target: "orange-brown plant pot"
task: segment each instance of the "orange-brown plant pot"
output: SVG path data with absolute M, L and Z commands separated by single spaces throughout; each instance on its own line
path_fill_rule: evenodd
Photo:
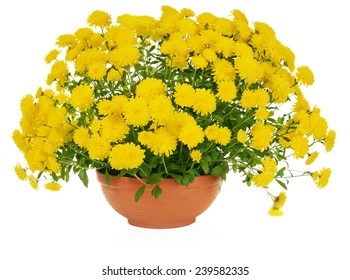
M 162 194 L 156 201 L 150 192 L 155 185 L 147 185 L 145 192 L 137 203 L 134 199 L 135 193 L 143 184 L 135 178 L 125 177 L 118 179 L 111 176 L 109 186 L 104 179 L 104 174 L 97 172 L 97 177 L 102 187 L 103 194 L 111 206 L 120 214 L 128 219 L 128 223 L 135 226 L 146 228 L 172 228 L 185 226 L 194 223 L 197 216 L 204 212 L 210 206 L 217 196 L 223 178 L 208 175 L 198 176 L 188 187 L 178 184 L 174 179 L 166 178 L 159 186 L 162 190 Z

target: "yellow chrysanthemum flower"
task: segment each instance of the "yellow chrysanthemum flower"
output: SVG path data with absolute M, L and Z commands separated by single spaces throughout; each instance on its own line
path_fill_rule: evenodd
M 205 135 L 202 129 L 199 125 L 189 124 L 184 124 L 179 134 L 179 140 L 189 147 L 189 148 L 193 148 L 197 146 L 200 143 L 204 141 L 204 135 Z
M 237 89 L 233 81 L 222 81 L 218 83 L 218 91 L 216 95 L 221 101 L 226 102 L 230 102 L 236 97 L 237 93 Z
M 36 190 L 39 188 L 38 182 L 36 178 L 31 174 L 28 176 L 28 180 L 33 189 Z
M 88 76 L 95 80 L 99 80 L 103 78 L 106 75 L 107 69 L 104 62 L 92 62 L 88 67 Z
M 269 112 L 267 108 L 265 107 L 262 107 L 258 108 L 255 112 L 255 116 L 257 120 L 266 120 L 269 116 Z
M 174 99 L 176 103 L 177 104 L 182 107 L 192 107 L 194 102 L 195 96 L 195 90 L 191 85 L 187 84 L 177 84 L 175 87 Z
M 269 157 L 264 158 L 266 159 L 261 159 L 261 162 L 263 166 L 263 168 L 261 169 L 259 174 L 253 176 L 252 180 L 255 185 L 259 187 L 261 186 L 265 187 L 270 183 L 271 183 L 274 178 L 275 174 L 277 170 L 277 162 Z
M 269 210 L 268 214 L 271 216 L 282 216 L 284 214 L 282 210 L 278 209 L 275 209 L 273 208 Z
M 142 98 L 130 98 L 128 102 L 124 104 L 123 108 L 124 118 L 126 122 L 128 125 L 141 126 L 145 126 L 150 120 L 150 112 L 146 100 Z
M 68 73 L 68 66 L 66 62 L 64 61 L 59 60 L 54 63 L 51 68 L 51 72 L 48 74 L 46 82 L 49 86 L 50 85 L 56 80 L 62 84 L 66 81 L 69 71 Z
M 278 196 L 278 197 L 275 198 L 274 203 L 272 207 L 272 208 L 277 209 L 281 209 L 284 205 L 286 201 L 287 197 L 285 192 L 281 192 Z
M 329 131 L 325 139 L 324 145 L 326 149 L 327 152 L 329 152 L 333 149 L 335 142 L 336 137 L 336 133 L 335 130 L 329 130 Z
M 202 157 L 202 155 L 201 151 L 197 150 L 192 150 L 190 154 L 191 157 L 193 161 L 197 162 L 201 162 L 200 161 Z
M 247 134 L 244 130 L 240 129 L 237 134 L 237 141 L 241 143 L 245 143 L 247 140 Z
M 191 60 L 192 65 L 197 68 L 203 69 L 207 67 L 208 63 L 208 61 L 203 57 L 205 56 L 199 55 L 195 55 L 197 56 L 193 56 Z
M 231 134 L 230 130 L 226 127 L 219 127 L 216 125 L 211 125 L 205 129 L 205 134 L 208 140 L 216 142 L 217 144 L 224 145 L 224 146 L 228 144 L 231 139 Z
M 270 125 L 264 125 L 263 122 L 259 121 L 251 128 L 252 138 L 251 145 L 252 147 L 261 151 L 268 148 L 270 143 L 273 139 L 273 134 L 275 130 L 274 126 Z
M 203 116 L 211 113 L 215 111 L 216 107 L 216 100 L 215 95 L 213 95 L 210 91 L 210 90 L 200 88 L 195 90 L 195 98 L 193 102 L 193 106 L 192 106 L 195 112 Z
M 77 42 L 77 40 L 75 36 L 71 34 L 62 34 L 57 38 L 56 45 L 63 48 L 65 47 L 74 46 Z
M 87 140 L 86 147 L 87 149 L 90 157 L 93 159 L 103 160 L 109 156 L 111 147 L 110 143 L 110 139 L 107 137 L 104 136 L 106 135 L 101 136 L 98 134 L 94 134 Z
M 23 181 L 27 179 L 27 175 L 26 170 L 22 168 L 20 164 L 17 164 L 15 167 L 15 172 L 17 176 L 20 180 L 24 180 Z
M 143 159 L 145 158 L 144 150 L 139 146 L 134 144 L 135 143 L 127 143 L 125 144 L 119 144 L 113 147 L 110 154 L 109 158 L 109 162 L 111 165 L 111 167 L 117 170 L 128 169 L 133 169 L 138 167 L 143 163 Z
M 176 148 L 177 144 L 177 140 L 175 136 L 165 127 L 164 127 L 157 129 L 155 132 L 145 131 L 140 132 L 138 136 L 138 141 L 139 139 L 140 143 L 146 146 L 156 155 L 162 155 L 169 156 L 173 153 Z
M 60 184 L 56 182 L 49 182 L 51 183 L 47 183 L 43 186 L 48 190 L 53 191 L 58 191 L 62 188 L 61 184 Z
M 149 101 L 158 96 L 164 96 L 166 92 L 166 86 L 162 81 L 162 80 L 154 78 L 146 78 L 139 83 L 136 88 L 136 97 L 139 97 Z
M 60 52 L 59 50 L 55 49 L 52 50 L 47 54 L 45 58 L 45 62 L 48 64 L 52 62 L 52 61 L 56 59 Z
M 297 134 L 292 137 L 291 136 L 290 146 L 294 151 L 294 157 L 297 158 L 303 158 L 307 153 L 309 149 L 309 145 L 308 140 L 306 137 L 301 136 L 303 135 L 300 135 Z
M 225 81 L 234 81 L 235 79 L 235 69 L 232 64 L 228 61 L 224 59 L 218 59 L 220 60 L 216 60 L 213 66 L 214 79 L 216 82 Z
M 259 89 L 255 91 L 249 90 L 245 90 L 242 95 L 240 102 L 240 104 L 243 108 L 248 109 L 255 108 L 253 107 L 260 106 L 266 106 L 269 100 L 269 99 L 268 95 L 266 91 L 262 89 Z
M 312 85 L 314 82 L 314 75 L 308 66 L 300 66 L 302 67 L 298 67 L 297 70 L 296 76 L 298 81 L 303 84 L 306 85 Z
M 309 165 L 313 163 L 317 158 L 319 154 L 316 150 L 315 152 L 311 153 L 308 157 L 305 162 L 306 165 Z
M 70 97 L 68 100 L 69 104 L 70 104 L 74 107 L 83 111 L 90 108 L 93 104 L 94 100 L 93 98 L 93 94 L 94 90 L 88 85 L 79 85 L 73 89 Z
M 87 142 L 90 137 L 88 129 L 83 127 L 78 127 L 74 132 L 73 139 L 76 144 L 82 148 L 86 148 L 87 146 Z
M 258 80 L 261 80 L 264 74 L 262 64 L 252 57 L 246 56 L 240 56 L 242 57 L 238 57 L 235 61 L 235 67 L 240 77 L 244 79 L 247 83 L 253 83 Z
M 139 56 L 139 52 L 138 48 L 131 44 L 122 44 L 115 49 L 108 53 L 108 59 L 110 63 L 114 65 L 118 68 L 123 67 L 134 65 L 138 60 Z
M 318 171 L 311 173 L 311 175 L 318 188 L 323 188 L 328 184 L 331 173 L 331 169 L 329 168 L 324 168 L 320 171 Z
M 100 27 L 102 28 L 107 27 L 112 24 L 111 16 L 107 13 L 103 11 L 96 10 L 90 14 L 87 20 L 87 21 L 90 26 L 96 27 Z

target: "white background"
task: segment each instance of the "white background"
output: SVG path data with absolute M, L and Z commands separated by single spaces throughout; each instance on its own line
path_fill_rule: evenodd
M 165 268 L 183 268 L 195 270 L 195 266 L 250 266 L 250 275 L 233 279 L 350 279 L 349 263 L 350 259 L 349 202 L 349 151 L 348 147 L 349 77 L 349 10 L 345 5 L 348 1 L 264 0 L 206 1 L 202 0 L 182 1 L 79 0 L 41 1 L 0 1 L 0 92 L 1 96 L 0 125 L 0 279 L 51 279 L 143 279 L 139 277 L 112 277 L 102 276 L 101 270 L 107 266 L 137 268 L 144 266 L 151 268 L 159 265 Z M 297 65 L 309 65 L 315 75 L 315 84 L 303 91 L 311 104 L 320 106 L 322 114 L 328 119 L 329 125 L 337 131 L 337 141 L 333 152 L 320 158 L 314 168 L 331 167 L 333 172 L 329 185 L 324 190 L 318 190 L 309 177 L 291 182 L 284 217 L 270 218 L 267 213 L 271 203 L 262 189 L 247 188 L 237 175 L 231 174 L 223 186 L 221 193 L 210 209 L 191 226 L 168 230 L 154 230 L 132 227 L 108 206 L 101 193 L 100 188 L 92 173 L 89 189 L 85 189 L 75 178 L 58 193 L 52 193 L 45 190 L 33 191 L 27 183 L 19 181 L 12 168 L 21 157 L 10 136 L 20 120 L 19 103 L 21 98 L 28 93 L 35 93 L 37 87 L 44 84 L 48 69 L 44 62 L 45 55 L 53 48 L 58 35 L 72 32 L 85 25 L 87 16 L 95 9 L 108 11 L 114 18 L 124 13 L 159 16 L 162 3 L 179 8 L 188 7 L 199 13 L 207 10 L 218 16 L 228 16 L 232 9 L 241 9 L 251 21 L 265 21 L 274 28 L 279 39 L 295 52 Z M 196 279 L 187 276 L 161 279 Z M 217 276 L 213 279 L 230 279 L 230 277 Z

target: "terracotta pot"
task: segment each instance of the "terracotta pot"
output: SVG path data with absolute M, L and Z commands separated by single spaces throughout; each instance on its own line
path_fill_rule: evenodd
M 159 186 L 162 190 L 162 194 L 157 200 L 152 196 L 151 191 L 154 185 L 148 185 L 145 190 L 144 194 L 138 202 L 134 201 L 135 191 L 144 184 L 134 178 L 124 177 L 117 179 L 111 176 L 110 185 L 105 184 L 104 174 L 97 172 L 97 177 L 102 187 L 103 194 L 111 206 L 120 214 L 128 219 L 129 224 L 140 227 L 149 228 L 172 228 L 185 226 L 194 223 L 197 216 L 204 212 L 212 203 L 215 199 L 217 195 L 222 181 L 221 177 L 216 177 L 208 175 L 196 177 L 194 181 L 188 187 L 178 184 L 174 179 L 166 178 Z

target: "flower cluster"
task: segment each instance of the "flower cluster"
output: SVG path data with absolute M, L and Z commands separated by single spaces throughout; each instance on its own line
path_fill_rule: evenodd
M 270 215 L 281 215 L 286 196 L 284 191 L 274 197 L 267 187 L 274 181 L 286 190 L 289 177 L 310 176 L 320 189 L 328 183 L 331 171 L 328 167 L 318 171 L 306 171 L 296 173 L 289 169 L 288 156 L 305 160 L 308 166 L 318 157 L 317 147 L 323 147 L 328 152 L 332 150 L 336 135 L 334 130 L 329 129 L 325 118 L 321 116 L 319 108 L 310 106 L 302 91 L 302 87 L 312 85 L 314 81 L 313 72 L 306 66 L 295 67 L 293 52 L 278 40 L 274 31 L 267 23 L 259 22 L 249 23 L 245 15 L 239 10 L 233 10 L 231 18 L 217 17 L 210 13 L 203 13 L 197 16 L 189 9 L 177 10 L 169 6 L 163 6 L 159 20 L 149 16 L 135 16 L 127 14 L 117 17 L 115 24 L 110 15 L 102 11 L 94 11 L 87 19 L 89 26 L 81 28 L 70 34 L 63 34 L 57 38 L 56 48 L 49 52 L 45 59 L 50 66 L 45 88 L 39 88 L 35 94 L 25 96 L 20 103 L 22 115 L 20 126 L 13 134 L 14 141 L 24 155 L 28 165 L 24 168 L 18 164 L 15 169 L 20 179 L 27 180 L 37 190 L 39 180 L 50 180 L 44 187 L 55 192 L 61 188 L 59 180 L 68 181 L 71 173 L 77 173 L 84 184 L 88 184 L 87 169 L 96 169 L 104 173 L 107 182 L 111 176 L 133 176 L 147 184 L 157 184 L 167 177 L 171 177 L 183 185 L 188 185 L 197 176 L 207 174 L 225 177 L 230 170 L 241 174 L 245 183 L 262 188 L 269 192 L 273 200 Z

